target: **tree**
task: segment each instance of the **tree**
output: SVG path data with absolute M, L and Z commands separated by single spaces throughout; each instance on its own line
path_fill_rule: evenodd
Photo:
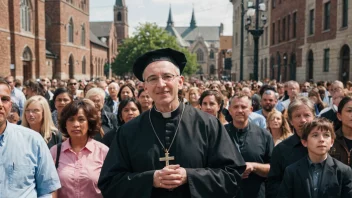
M 187 59 L 187 64 L 184 70 L 183 74 L 194 74 L 198 70 L 198 66 L 196 60 L 196 55 L 191 53 L 187 49 L 180 47 L 177 43 L 176 38 L 170 35 L 163 29 L 159 27 L 153 23 L 148 23 L 142 24 L 136 29 L 136 34 L 132 37 L 125 40 L 123 44 L 119 47 L 117 56 L 112 66 L 113 72 L 118 75 L 124 75 L 127 73 L 132 72 L 132 68 L 135 60 L 140 56 L 149 51 L 158 49 L 163 48 L 171 48 L 182 52 L 186 55 Z

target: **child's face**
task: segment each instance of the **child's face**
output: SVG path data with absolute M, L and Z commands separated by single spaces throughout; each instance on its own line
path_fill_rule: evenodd
M 331 136 L 331 132 L 324 130 L 319 129 L 316 127 L 314 128 L 313 128 L 309 135 L 308 134 L 307 140 L 301 140 L 302 144 L 306 147 L 310 153 L 315 155 L 317 156 L 321 156 L 327 154 L 334 142 L 334 141 Z

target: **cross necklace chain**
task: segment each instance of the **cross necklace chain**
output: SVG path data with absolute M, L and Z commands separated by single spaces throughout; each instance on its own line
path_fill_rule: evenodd
M 169 152 L 172 145 L 178 132 L 179 126 L 182 119 L 183 114 L 185 109 L 185 105 L 183 105 L 182 113 L 181 113 L 178 124 L 176 129 L 175 134 L 168 149 L 165 148 L 157 134 L 155 129 L 151 120 L 151 109 L 149 112 L 149 120 L 154 133 L 163 149 L 165 153 L 165 157 L 163 157 L 159 158 L 159 161 L 165 161 L 167 167 L 169 165 L 169 161 L 174 160 L 174 156 L 169 156 Z

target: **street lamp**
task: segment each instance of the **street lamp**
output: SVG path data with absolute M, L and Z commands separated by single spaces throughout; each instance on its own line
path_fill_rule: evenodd
M 260 37 L 263 33 L 263 27 L 266 24 L 267 20 L 266 16 L 264 14 L 260 17 L 263 24 L 264 25 L 260 27 L 259 26 L 259 11 L 265 11 L 266 9 L 265 5 L 266 4 L 262 3 L 259 4 L 259 0 L 256 0 L 256 4 L 254 5 L 253 6 L 253 2 L 248 2 L 247 18 L 246 21 L 246 30 L 252 34 L 254 42 L 254 63 L 253 76 L 253 80 L 258 81 L 258 69 L 259 43 L 259 39 Z M 252 23 L 252 16 L 253 18 L 255 14 L 255 29 L 250 29 L 250 27 Z

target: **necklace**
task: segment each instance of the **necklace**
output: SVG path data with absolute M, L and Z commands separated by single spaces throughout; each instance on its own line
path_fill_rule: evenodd
M 238 148 L 240 151 L 240 153 L 242 149 L 243 149 L 247 135 L 248 132 L 240 132 L 240 129 L 237 129 L 235 132 L 235 136 L 236 136 L 235 140 L 238 146 Z M 244 133 L 242 136 L 242 140 L 241 142 L 239 136 L 238 138 L 238 133 Z
M 173 156 L 169 156 L 169 151 L 173 143 L 178 132 L 179 126 L 182 119 L 185 108 L 185 105 L 183 105 L 182 114 L 181 112 L 180 118 L 178 124 L 176 128 L 175 134 L 168 149 L 165 148 L 157 134 L 155 129 L 151 120 L 151 109 L 149 112 L 149 120 L 154 133 L 163 149 L 165 153 L 165 157 L 160 158 L 159 161 L 164 161 L 166 162 L 166 166 L 168 166 L 170 160 L 174 160 L 174 158 Z

